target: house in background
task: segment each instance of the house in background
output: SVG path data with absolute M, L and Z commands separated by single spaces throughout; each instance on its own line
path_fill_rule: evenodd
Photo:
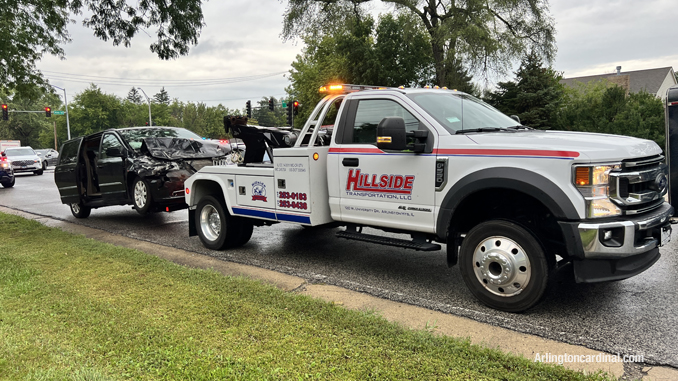
M 668 88 L 677 84 L 675 73 L 672 67 L 668 67 L 635 71 L 621 72 L 621 66 L 617 66 L 616 73 L 597 75 L 568 78 L 563 78 L 560 82 L 569 87 L 575 87 L 578 82 L 583 83 L 587 83 L 592 81 L 605 80 L 618 85 L 625 89 L 627 94 L 632 93 L 636 93 L 644 90 L 651 94 L 653 94 L 664 101 Z

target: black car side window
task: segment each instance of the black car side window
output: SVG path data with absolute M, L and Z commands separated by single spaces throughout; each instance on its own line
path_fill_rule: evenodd
M 78 140 L 68 143 L 64 144 L 59 164 L 61 165 L 68 164 L 73 164 L 77 163 L 77 156 L 79 145 L 82 140 Z
M 105 134 L 101 142 L 100 157 L 102 159 L 108 158 L 106 151 L 109 148 L 118 148 L 122 149 L 122 144 L 116 136 L 112 134 Z
M 384 117 L 400 117 L 404 119 L 407 131 L 417 130 L 419 126 L 419 121 L 409 112 L 399 104 L 390 100 L 378 99 L 372 100 L 360 100 L 355 117 L 352 143 L 376 143 L 376 138 L 377 126 Z

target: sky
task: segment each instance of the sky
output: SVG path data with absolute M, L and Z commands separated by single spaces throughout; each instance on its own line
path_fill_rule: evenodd
M 69 100 L 94 82 L 105 92 L 125 98 L 132 87 L 139 87 L 151 98 L 164 86 L 170 97 L 183 102 L 203 102 L 211 106 L 220 103 L 231 109 L 243 109 L 248 98 L 254 102 L 268 96 L 283 97 L 290 83 L 287 77 L 292 63 L 304 47 L 300 41 L 284 41 L 280 38 L 286 1 L 272 0 L 212 0 L 203 4 L 205 23 L 198 43 L 187 56 L 168 61 L 161 60 L 148 48 L 155 38 L 147 32 L 138 33 L 128 48 L 97 39 L 90 30 L 81 26 L 82 16 L 68 28 L 73 42 L 65 45 L 65 60 L 46 55 L 37 66 L 52 84 L 66 89 Z M 549 6 L 556 25 L 557 55 L 552 67 L 567 77 L 612 73 L 617 66 L 622 66 L 622 72 L 671 66 L 678 71 L 678 28 L 674 27 L 678 11 L 678 0 L 550 0 Z M 207 86 L 178 86 L 179 80 L 222 82 Z M 372 11 L 376 14 L 390 9 L 373 0 Z

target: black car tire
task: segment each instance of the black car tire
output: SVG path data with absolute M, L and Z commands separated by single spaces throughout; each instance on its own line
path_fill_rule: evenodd
M 145 215 L 149 213 L 152 204 L 152 200 L 150 190 L 148 184 L 144 179 L 140 178 L 136 178 L 132 186 L 132 199 L 135 210 L 141 215 Z
M 35 173 L 33 174 L 38 175 L 43 175 L 43 169 L 41 169 L 33 172 Z
M 15 179 L 14 176 L 10 182 L 2 182 L 2 186 L 5 188 L 10 188 L 14 186 L 15 184 Z
M 239 226 L 240 231 L 234 247 L 238 247 L 244 245 L 250 240 L 253 233 L 253 229 L 254 225 L 250 219 L 240 217 L 236 217 L 239 221 L 237 222 Z
M 42 163 L 42 167 L 43 171 L 47 169 L 47 161 L 43 161 Z
M 195 226 L 199 237 L 204 246 L 210 249 L 219 250 L 230 248 L 242 245 L 243 233 L 239 219 L 230 215 L 222 201 L 212 196 L 205 196 L 199 203 L 195 212 Z
M 80 203 L 73 203 L 69 205 L 72 213 L 74 217 L 79 218 L 88 218 L 91 212 L 91 208 L 87 206 L 85 206 Z
M 527 310 L 537 304 L 545 294 L 551 276 L 547 259 L 543 247 L 530 231 L 510 221 L 493 220 L 479 224 L 470 230 L 462 242 L 459 258 L 459 264 L 462 277 L 470 292 L 479 300 L 490 307 L 507 312 L 519 312 Z

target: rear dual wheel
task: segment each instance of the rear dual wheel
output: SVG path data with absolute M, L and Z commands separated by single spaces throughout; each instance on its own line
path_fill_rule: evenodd
M 528 309 L 537 304 L 545 294 L 550 276 L 548 263 L 543 247 L 530 231 L 509 221 L 495 220 L 482 223 L 471 229 L 462 242 L 459 261 L 462 278 L 473 295 L 482 302 L 492 308 L 510 312 L 520 312 Z
M 198 234 L 204 246 L 210 249 L 219 250 L 241 246 L 248 242 L 251 237 L 253 230 L 253 224 L 247 218 L 231 216 L 222 201 L 212 196 L 205 196 L 198 204 L 195 214 L 195 223 Z

